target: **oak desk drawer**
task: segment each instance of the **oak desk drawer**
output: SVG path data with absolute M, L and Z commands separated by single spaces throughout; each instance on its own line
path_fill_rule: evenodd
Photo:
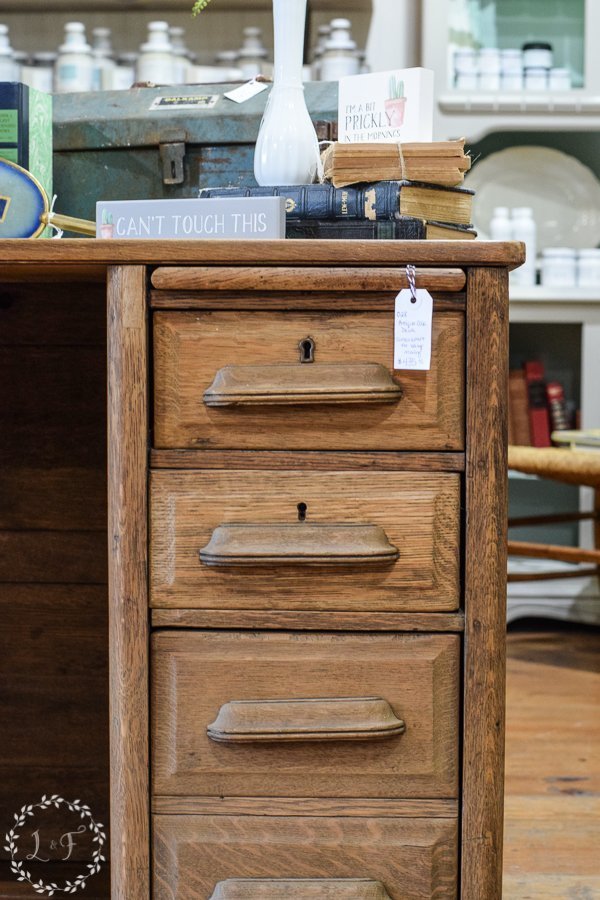
M 432 900 L 451 900 L 457 896 L 457 819 L 420 818 L 416 809 L 414 818 L 385 818 L 249 815 L 154 815 L 154 900 L 306 900 Z M 269 879 L 319 879 L 303 891 L 301 885 L 286 884 L 279 890 Z M 335 889 L 335 879 L 352 879 L 355 885 L 341 883 Z
M 154 441 L 156 448 L 434 450 L 461 450 L 463 446 L 464 314 L 448 312 L 434 314 L 431 370 L 393 372 L 393 304 L 390 300 L 390 313 L 210 312 L 159 312 L 154 314 Z
M 151 476 L 151 606 L 156 607 L 219 609 L 272 609 L 374 611 L 452 611 L 459 607 L 459 528 L 460 476 L 450 473 L 334 471 L 302 472 L 283 470 L 152 471 Z
M 152 700 L 153 794 L 171 796 L 335 797 L 452 798 L 457 796 L 459 661 L 460 639 L 458 635 L 408 635 L 185 631 L 152 634 Z

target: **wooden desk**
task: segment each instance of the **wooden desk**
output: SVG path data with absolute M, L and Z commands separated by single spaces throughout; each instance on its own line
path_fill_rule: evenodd
M 5 350 L 11 365 L 3 424 L 4 478 L 12 493 L 4 505 L 4 613 L 21 629 L 22 658 L 34 657 L 34 618 L 73 609 L 72 623 L 93 606 L 82 643 L 65 637 L 76 674 L 90 674 L 93 644 L 102 656 L 104 373 L 99 329 L 108 296 L 108 543 L 112 898 L 148 899 L 154 869 L 154 897 L 228 896 L 249 886 L 231 878 L 365 878 L 381 882 L 390 897 L 420 896 L 430 874 L 442 896 L 492 900 L 500 896 L 503 764 L 504 623 L 505 623 L 505 375 L 507 366 L 507 271 L 522 261 L 522 246 L 476 242 L 170 242 L 8 241 L 0 244 Z M 348 406 L 343 396 L 323 406 L 211 409 L 201 399 L 209 384 L 185 359 L 206 359 L 216 371 L 226 365 L 294 364 L 300 340 L 315 338 L 315 365 L 378 363 L 405 393 L 395 404 Z M 367 543 L 382 533 L 399 558 L 373 566 L 342 561 L 338 576 L 326 575 L 331 559 L 307 570 L 275 553 L 275 570 L 207 568 L 195 555 L 218 526 L 272 523 L 353 526 L 343 534 Z M 271 742 L 257 731 L 250 756 L 236 738 L 223 754 L 215 723 L 240 710 L 231 701 L 252 699 L 273 727 L 265 699 L 315 699 L 318 671 L 324 698 L 376 692 L 405 727 L 371 745 L 375 706 L 350 709 L 359 743 L 331 739 L 347 711 L 320 706 L 311 722 L 322 741 L 275 744 L 269 779 L 261 776 Z M 102 770 L 84 737 L 102 739 L 102 662 L 95 659 L 95 713 L 87 690 L 72 688 L 77 724 L 56 752 L 39 739 L 43 733 L 36 706 L 31 729 L 41 746 L 31 761 L 29 791 L 71 793 L 81 759 Z M 430 373 L 391 373 L 392 298 L 404 284 L 406 263 L 420 270 L 420 282 L 434 293 L 434 367 Z M 224 685 L 202 717 L 184 685 L 215 669 L 204 688 Z M 359 860 L 339 836 L 388 835 L 390 852 L 375 850 Z M 52 694 L 67 686 L 57 636 L 46 651 L 55 672 Z M 216 825 L 251 862 L 230 865 L 226 844 L 214 844 Z M 79 753 L 63 760 L 62 771 L 39 773 L 50 753 L 59 756 L 80 740 Z M 96 779 L 91 798 L 83 780 L 77 794 L 102 811 L 103 775 Z M 236 782 L 224 762 L 239 753 L 249 779 Z M 287 659 L 291 678 L 264 682 Z M 357 660 L 385 660 L 381 676 L 369 664 L 363 672 Z M 185 714 L 183 731 L 169 725 L 175 707 Z M 327 850 L 327 830 L 338 845 L 335 867 Z M 149 714 L 149 664 L 153 660 L 153 715 Z M 235 671 L 248 668 L 247 685 L 235 680 Z M 187 340 L 202 354 L 181 355 Z

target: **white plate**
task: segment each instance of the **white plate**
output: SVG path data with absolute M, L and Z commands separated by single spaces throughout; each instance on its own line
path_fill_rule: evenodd
M 595 247 L 600 241 L 600 183 L 591 170 L 573 157 L 554 149 L 535 146 L 518 146 L 494 153 L 477 163 L 465 179 L 465 186 L 476 191 L 473 209 L 474 225 L 482 239 L 488 234 L 494 208 L 498 206 L 531 206 L 536 223 L 538 251 L 548 247 L 569 247 L 577 249 Z

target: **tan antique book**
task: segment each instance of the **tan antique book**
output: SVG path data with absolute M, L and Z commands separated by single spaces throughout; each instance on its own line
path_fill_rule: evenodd
M 456 186 L 462 184 L 465 172 L 470 169 L 471 159 L 464 151 L 465 139 L 451 141 L 403 143 L 332 143 L 323 151 L 322 158 L 325 179 L 331 182 L 336 188 L 358 183 L 391 180 L 411 180 L 446 186 Z

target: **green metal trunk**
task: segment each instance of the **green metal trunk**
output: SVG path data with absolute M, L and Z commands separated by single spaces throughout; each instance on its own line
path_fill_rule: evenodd
M 54 101 L 54 181 L 58 212 L 94 220 L 96 200 L 195 197 L 200 187 L 255 184 L 253 173 L 253 151 L 268 92 L 264 91 L 241 105 L 223 97 L 224 92 L 233 89 L 231 84 L 132 89 L 128 91 L 55 95 Z M 307 104 L 314 123 L 337 122 L 337 83 L 313 82 L 305 86 Z M 186 109 L 170 108 L 150 109 L 157 97 L 179 98 L 215 94 L 218 99 L 212 108 Z M 318 125 L 319 136 L 326 139 L 329 135 L 326 125 Z

